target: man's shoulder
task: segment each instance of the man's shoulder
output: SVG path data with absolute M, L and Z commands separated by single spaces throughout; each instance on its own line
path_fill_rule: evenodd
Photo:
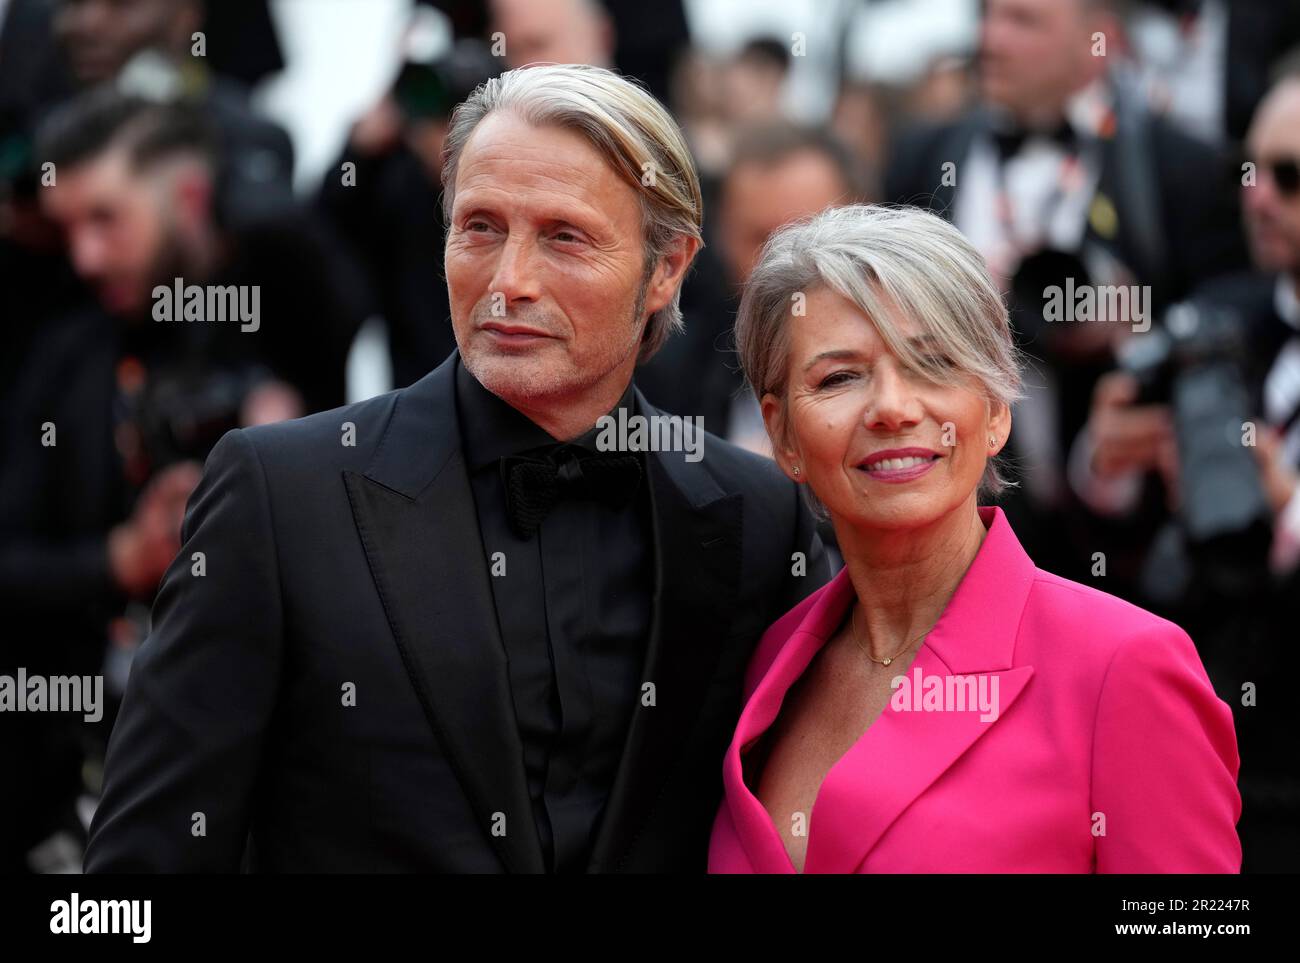
M 895 133 L 897 151 L 912 157 L 928 155 L 956 139 L 969 137 L 982 121 L 981 115 L 974 110 L 955 117 L 939 120 L 922 119 L 903 124 Z
M 983 116 L 977 111 L 971 111 L 953 119 L 915 121 L 899 127 L 894 134 L 895 140 L 883 173 L 885 200 L 889 203 L 929 207 L 933 199 L 932 192 L 939 181 L 941 164 L 946 161 L 960 162 L 971 142 L 983 123 Z
M 769 455 L 743 447 L 705 430 L 704 461 L 720 470 L 742 473 L 757 473 L 762 480 L 768 482 L 784 476 Z
M 1228 149 L 1180 127 L 1165 117 L 1152 113 L 1147 113 L 1151 135 L 1149 141 L 1161 177 L 1159 185 L 1171 198 L 1181 204 L 1204 203 L 1217 196 L 1216 191 L 1230 191 L 1236 188 L 1239 174 L 1232 166 L 1232 156 Z M 1185 188 L 1193 183 L 1201 189 L 1191 193 Z
M 28 394 L 45 399 L 67 395 L 70 383 L 86 378 L 99 379 L 104 371 L 111 371 L 119 348 L 118 323 L 97 306 L 83 305 L 64 313 L 56 315 L 38 327 L 24 351 L 24 360 L 14 386 L 16 398 Z
M 1277 275 L 1247 270 L 1234 272 L 1208 279 L 1194 288 L 1189 299 L 1202 299 L 1217 306 L 1245 309 L 1251 312 L 1273 311 L 1278 280 Z
M 273 474 L 319 471 L 323 469 L 349 469 L 363 472 L 381 444 L 404 389 L 398 389 L 364 400 L 294 419 L 239 429 L 240 434 L 256 453 L 265 471 Z
M 735 490 L 777 498 L 789 497 L 795 484 L 787 478 L 770 456 L 758 453 L 730 442 L 705 430 L 700 450 L 700 463 L 721 486 L 728 490 Z

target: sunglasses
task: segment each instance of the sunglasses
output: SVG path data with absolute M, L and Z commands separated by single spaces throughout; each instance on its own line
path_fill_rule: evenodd
M 1266 162 L 1260 165 L 1268 170 L 1279 194 L 1286 198 L 1292 198 L 1300 193 L 1300 161 L 1295 158 L 1286 158 Z

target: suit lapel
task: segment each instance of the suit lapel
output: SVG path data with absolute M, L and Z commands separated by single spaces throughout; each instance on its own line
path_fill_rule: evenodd
M 967 160 L 978 135 L 987 128 L 987 119 L 980 113 L 976 112 L 955 125 L 942 139 L 938 155 L 940 159 L 951 159 L 959 164 Z M 939 178 L 934 187 L 927 208 L 951 221 L 955 214 L 956 180 L 947 176 L 941 163 L 939 170 L 932 173 Z
M 782 645 L 749 697 L 742 711 L 734 738 L 726 753 L 723 770 L 725 800 L 741 844 L 755 873 L 766 874 L 795 872 L 782 841 L 766 809 L 746 784 L 743 755 L 774 723 L 785 695 L 842 620 L 854 592 L 848 570 L 843 569 L 819 591 L 813 604 Z
M 499 633 L 473 498 L 461 450 L 454 391 L 457 353 L 441 366 L 399 394 L 384 437 L 364 475 L 344 471 L 344 480 L 371 572 L 404 664 L 427 719 L 462 784 L 481 828 L 510 871 L 539 873 L 545 868 L 533 817 L 508 678 L 505 650 Z
M 655 706 L 638 703 L 588 868 L 596 872 L 616 870 L 639 829 L 647 819 L 674 765 L 679 761 L 707 693 L 730 623 L 741 572 L 741 495 L 725 493 L 700 462 L 687 462 L 682 452 L 650 452 L 647 458 L 652 507 L 656 571 L 651 634 L 642 679 L 655 685 Z M 658 414 L 637 391 L 638 410 L 647 415 Z
M 851 873 L 858 869 L 897 817 L 978 740 L 1000 723 L 1034 674 L 1031 665 L 1012 666 L 1018 625 L 1035 575 L 1035 566 L 1022 549 L 1000 508 L 978 509 L 990 531 L 948 605 L 917 654 L 906 675 L 920 670 L 922 678 L 956 675 L 997 678 L 997 720 L 982 721 L 980 711 L 885 711 L 830 770 L 818 792 L 810 826 L 804 872 Z M 785 695 L 843 619 L 854 594 L 846 569 L 832 581 L 792 635 L 748 700 L 724 769 L 728 806 L 744 847 L 756 872 L 794 872 L 769 814 L 743 782 L 740 752 L 773 724 Z

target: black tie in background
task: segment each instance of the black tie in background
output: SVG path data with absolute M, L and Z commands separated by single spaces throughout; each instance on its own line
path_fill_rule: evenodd
M 587 497 L 615 506 L 626 504 L 635 492 L 642 476 L 640 460 L 636 454 L 620 453 L 596 454 L 572 445 L 559 445 L 533 454 L 502 457 L 501 468 L 511 526 L 523 539 L 531 538 L 549 512 L 562 497 Z
M 1056 126 L 1049 128 L 1033 129 L 1019 126 L 1003 130 L 995 130 L 992 135 L 1001 160 L 1005 161 L 1017 155 L 1028 140 L 1036 137 L 1040 137 L 1057 144 L 1070 153 L 1074 153 L 1078 147 L 1078 135 L 1068 122 L 1063 121 Z

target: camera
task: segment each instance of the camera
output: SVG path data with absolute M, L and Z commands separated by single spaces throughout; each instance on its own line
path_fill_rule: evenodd
M 1251 398 L 1246 381 L 1245 319 L 1233 308 L 1196 298 L 1170 307 L 1161 325 L 1125 341 L 1118 350 L 1120 366 L 1136 378 L 1140 390 L 1135 404 L 1165 403 L 1172 408 L 1178 451 L 1181 504 L 1172 529 L 1159 535 L 1149 563 L 1148 587 L 1162 597 L 1174 593 L 1179 574 L 1191 570 L 1205 577 L 1212 588 L 1233 599 L 1251 595 L 1263 586 L 1271 534 L 1271 516 L 1255 459 L 1248 448 L 1253 442 Z

